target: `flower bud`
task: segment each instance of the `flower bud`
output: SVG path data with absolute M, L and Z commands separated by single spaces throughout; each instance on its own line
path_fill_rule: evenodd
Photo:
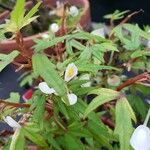
M 67 95 L 68 96 L 69 104 L 72 105 L 76 104 L 77 102 L 77 96 L 75 94 L 72 93 Z
M 59 28 L 58 24 L 54 23 L 50 25 L 50 30 L 54 33 L 56 33 L 59 29 Z
M 77 7 L 75 6 L 71 6 L 69 10 L 69 14 L 73 17 L 77 16 L 79 13 L 79 11 Z

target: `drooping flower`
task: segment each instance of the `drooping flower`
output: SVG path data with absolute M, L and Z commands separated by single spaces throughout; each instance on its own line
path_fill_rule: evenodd
M 103 38 L 105 38 L 105 33 L 104 28 L 100 28 L 100 29 L 93 30 L 91 33 L 91 34 L 102 37 Z
M 69 14 L 73 17 L 77 16 L 79 13 L 79 11 L 77 7 L 75 6 L 71 6 L 69 9 Z
M 6 123 L 15 130 L 22 127 L 21 126 L 21 125 L 17 122 L 11 117 L 9 116 L 7 116 L 3 118 Z
M 120 82 L 120 77 L 116 75 L 112 75 L 112 76 L 107 78 L 107 83 L 111 86 L 118 86 L 119 85 L 121 81 Z
M 42 82 L 40 83 L 39 83 L 38 87 L 41 91 L 42 92 L 46 94 L 52 94 L 57 92 L 52 88 L 49 87 L 46 82 Z
M 77 102 L 77 96 L 75 94 L 72 93 L 67 95 L 68 96 L 69 104 L 72 105 L 76 104 Z
M 59 29 L 59 25 L 56 23 L 52 23 L 50 26 L 50 30 L 54 33 L 56 33 Z
M 68 65 L 66 69 L 65 74 L 64 80 L 68 82 L 69 81 L 74 78 L 77 74 L 78 73 L 78 69 L 74 63 L 72 63 Z
M 150 116 L 150 108 L 147 114 L 146 118 L 143 125 L 138 126 L 134 131 L 131 137 L 130 142 L 131 146 L 136 150 L 150 150 L 150 130 L 147 126 Z
M 132 135 L 131 140 L 130 138 L 130 143 L 132 147 L 136 150 L 150 150 L 150 129 L 144 125 L 141 125 L 137 127 Z

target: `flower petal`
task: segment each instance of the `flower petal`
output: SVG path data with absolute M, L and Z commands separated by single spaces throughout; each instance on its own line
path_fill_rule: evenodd
M 150 129 L 144 125 L 141 125 L 137 127 L 132 135 L 131 140 L 130 138 L 130 143 L 132 147 L 136 150 L 150 150 Z
M 14 129 L 21 128 L 20 124 L 13 119 L 12 117 L 8 116 L 7 115 L 5 119 L 4 117 L 4 120 L 8 125 Z
M 46 82 L 41 82 L 41 84 L 40 82 L 38 87 L 41 91 L 42 92 L 46 94 L 52 94 L 56 92 L 53 88 L 49 88 L 49 87 Z
M 78 71 L 78 69 L 74 63 L 72 63 L 68 65 L 66 69 L 65 75 L 65 79 L 64 80 L 68 82 L 69 81 L 77 75 Z
M 70 105 L 74 105 L 77 101 L 77 96 L 75 94 L 72 93 L 67 95 L 68 97 L 68 98 Z

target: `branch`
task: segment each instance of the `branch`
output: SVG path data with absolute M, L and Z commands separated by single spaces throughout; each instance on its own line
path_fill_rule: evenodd
M 6 105 L 9 106 L 20 108 L 20 107 L 29 108 L 30 106 L 30 104 L 20 103 L 14 103 L 3 100 L 0 100 L 0 105 L 1 103 Z
M 132 13 L 122 20 L 120 24 L 121 25 L 127 22 L 135 15 L 140 13 L 141 12 L 145 12 L 141 9 L 138 11 L 136 11 Z
M 116 91 L 120 91 L 124 88 L 131 85 L 136 83 L 137 82 L 143 80 L 141 81 L 149 80 L 150 78 L 150 74 L 145 72 L 146 73 L 141 74 L 129 79 L 123 83 L 123 84 L 118 87 L 117 87 Z
M 60 121 L 59 123 L 59 121 L 55 115 L 53 115 L 54 120 L 57 125 L 65 131 L 67 131 L 67 130 L 63 125 Z
M 5 106 L 10 106 L 18 108 L 28 108 L 32 105 L 24 103 L 15 103 L 9 102 L 5 100 L 0 100 L 0 105 L 1 103 L 7 105 Z M 45 109 L 49 112 L 53 111 L 52 110 L 52 108 L 50 104 L 47 104 L 45 107 Z
M 107 125 L 111 128 L 114 129 L 115 128 L 115 124 L 113 123 L 111 119 L 105 117 L 101 117 L 102 122 L 106 125 Z

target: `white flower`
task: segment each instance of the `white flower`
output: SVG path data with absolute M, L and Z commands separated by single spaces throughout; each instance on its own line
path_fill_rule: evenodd
M 150 129 L 144 125 L 141 125 L 137 127 L 132 135 L 131 140 L 130 138 L 130 143 L 132 147 L 136 150 L 150 150 Z
M 99 36 L 105 38 L 105 33 L 104 28 L 100 28 L 100 29 L 93 30 L 91 33 L 91 34 Z
M 46 34 L 42 34 L 42 38 L 47 39 L 49 38 L 49 35 L 45 33 Z
M 53 22 L 50 26 L 50 30 L 54 33 L 56 33 L 59 29 L 59 28 L 58 24 L 54 23 Z
M 112 75 L 112 76 L 107 78 L 107 83 L 111 86 L 118 86 L 120 83 L 120 77 L 116 75 Z
M 81 76 L 80 79 L 80 80 L 90 80 L 90 74 L 85 74 Z M 91 82 L 89 81 L 89 82 L 82 84 L 81 87 L 90 87 L 91 86 Z
M 43 93 L 48 94 L 52 94 L 57 92 L 52 88 L 49 87 L 46 82 L 41 82 L 41 84 L 40 82 L 38 87 Z
M 11 117 L 9 116 L 5 116 L 7 117 L 3 118 L 6 123 L 15 130 L 22 127 L 21 126 L 18 122 L 17 122 Z
M 69 14 L 73 17 L 77 16 L 79 13 L 79 11 L 77 7 L 75 6 L 71 6 L 69 9 Z
M 75 94 L 72 93 L 67 95 L 68 97 L 69 103 L 70 105 L 74 105 L 77 101 L 77 96 Z
M 78 69 L 74 63 L 72 63 L 68 65 L 65 72 L 65 76 L 64 80 L 68 82 L 69 81 L 77 75 L 78 71 Z

